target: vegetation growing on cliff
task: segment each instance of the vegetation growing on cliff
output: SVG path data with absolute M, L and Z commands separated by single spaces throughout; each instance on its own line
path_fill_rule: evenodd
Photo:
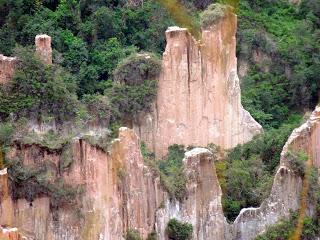
M 248 62 L 248 71 L 242 80 L 242 101 L 245 107 L 265 128 L 278 127 L 288 118 L 295 113 L 302 113 L 308 109 L 313 109 L 320 99 L 318 94 L 320 87 L 319 81 L 320 57 L 319 31 L 320 23 L 320 5 L 319 1 L 307 0 L 302 0 L 299 6 L 291 5 L 287 0 L 275 1 L 253 1 L 249 0 L 240 2 L 238 13 L 239 17 L 239 23 L 237 37 L 237 54 L 239 59 L 240 67 L 246 67 L 241 63 Z
M 215 162 L 217 173 L 223 192 L 223 206 L 224 212 L 228 220 L 231 221 L 235 220 L 241 209 L 247 207 L 258 207 L 265 198 L 269 195 L 276 168 L 279 164 L 281 151 L 289 135 L 295 127 L 297 127 L 301 122 L 301 118 L 292 119 L 292 122 L 285 124 L 278 129 L 270 130 L 263 134 L 255 137 L 252 141 L 242 145 L 239 145 L 227 153 L 226 160 Z
M 216 3 L 208 6 L 208 8 L 200 14 L 200 18 L 201 26 L 205 28 L 206 28 L 215 24 L 218 20 L 226 15 L 226 11 L 230 10 L 228 5 L 225 5 L 220 3 Z
M 169 220 L 166 230 L 168 235 L 169 239 L 174 240 L 187 240 L 191 239 L 193 231 L 193 226 L 190 224 L 179 221 L 176 219 L 174 218 Z
M 178 200 L 182 200 L 185 196 L 186 186 L 186 179 L 184 171 L 183 162 L 184 155 L 185 149 L 183 145 L 179 145 L 175 144 L 168 147 L 168 154 L 164 158 L 160 160 L 156 160 L 154 154 L 149 152 L 143 142 L 141 145 L 141 151 L 145 162 L 155 173 L 160 175 L 160 180 L 162 185 L 166 189 L 170 196 L 170 197 Z
M 33 200 L 38 197 L 45 196 L 50 196 L 50 206 L 52 210 L 56 210 L 58 208 L 67 205 L 76 206 L 81 203 L 79 201 L 81 194 L 81 188 L 76 186 L 72 186 L 65 183 L 62 179 L 58 179 L 53 182 L 50 173 L 50 162 L 48 162 L 40 168 L 34 168 L 27 166 L 23 165 L 20 160 L 15 160 L 10 163 L 10 166 L 8 171 L 11 182 L 11 193 L 14 200 L 23 198 L 32 204 Z
M 307 240 L 316 239 L 320 234 L 320 187 L 318 183 L 318 171 L 316 168 L 312 168 L 311 173 L 307 176 L 309 179 L 310 188 L 308 192 L 308 201 L 310 205 L 313 208 L 314 214 L 312 217 L 306 216 L 303 221 L 303 227 L 302 231 L 301 240 Z M 294 233 L 297 225 L 298 217 L 297 211 L 296 213 L 292 213 L 290 218 L 286 220 L 286 219 L 281 220 L 275 225 L 270 227 L 267 231 L 256 238 L 256 240 L 270 240 L 287 239 L 291 239 Z

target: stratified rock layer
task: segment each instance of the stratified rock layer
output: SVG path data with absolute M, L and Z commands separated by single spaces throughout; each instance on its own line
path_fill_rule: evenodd
M 241 105 L 239 80 L 237 75 L 236 42 L 235 36 L 237 23 L 237 17 L 229 11 L 226 16 L 218 21 L 216 25 L 202 31 L 202 43 L 196 41 L 185 28 L 171 27 L 166 31 L 167 46 L 163 55 L 162 70 L 159 78 L 158 91 L 153 113 L 141 117 L 136 121 L 135 130 L 151 149 L 160 157 L 166 154 L 168 146 L 176 144 L 203 146 L 213 143 L 227 149 L 248 141 L 255 135 L 261 133 L 262 128 Z
M 44 64 L 52 64 L 52 54 L 51 41 L 51 37 L 45 34 L 40 34 L 42 35 L 37 35 L 35 38 L 36 52 Z

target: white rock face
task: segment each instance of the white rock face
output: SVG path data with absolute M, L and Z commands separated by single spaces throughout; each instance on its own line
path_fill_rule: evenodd
M 185 28 L 171 27 L 166 31 L 167 46 L 163 54 L 162 71 L 159 78 L 158 91 L 153 113 L 140 117 L 136 122 L 134 127 L 140 137 L 157 156 L 161 157 L 167 153 L 168 145 L 177 144 L 204 146 L 213 143 L 226 149 L 251 140 L 253 136 L 262 132 L 262 128 L 241 105 L 239 80 L 237 75 L 236 42 L 235 38 L 237 19 L 233 13 L 228 13 L 227 17 L 223 18 L 215 25 L 202 31 L 202 42 L 197 42 Z

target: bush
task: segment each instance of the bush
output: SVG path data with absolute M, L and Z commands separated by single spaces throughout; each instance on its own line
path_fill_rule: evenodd
M 17 117 L 39 118 L 43 115 L 52 115 L 59 121 L 66 120 L 74 117 L 78 102 L 75 93 L 76 88 L 74 78 L 68 73 L 61 68 L 54 65 L 50 66 L 44 65 L 34 54 L 32 50 L 20 47 L 15 50 L 15 54 L 20 60 L 14 75 L 12 82 L 8 85 L 0 89 L 0 117 L 3 119 L 7 119 L 10 114 Z
M 14 160 L 10 161 L 8 171 L 9 177 L 11 181 L 11 193 L 14 200 L 25 198 L 28 202 L 32 203 L 35 198 L 43 196 L 48 196 L 50 199 L 50 207 L 54 210 L 66 205 L 76 206 L 79 202 L 79 196 L 81 196 L 82 190 L 79 186 L 72 186 L 65 184 L 62 179 L 57 179 L 53 182 L 48 179 L 49 174 L 49 165 L 43 165 L 36 169 L 23 165 L 20 160 Z
M 93 119 L 97 119 L 101 122 L 103 122 L 107 125 L 109 124 L 111 116 L 111 105 L 110 101 L 108 97 L 104 95 L 94 94 L 96 95 L 84 95 L 82 99 L 82 102 L 86 105 L 87 109 L 88 112 Z
M 218 3 L 214 3 L 214 4 L 209 5 L 207 9 L 200 14 L 200 18 L 201 26 L 205 28 L 210 27 L 210 26 L 215 24 L 217 21 L 225 16 L 227 11 L 228 11 L 232 8 L 230 6 Z
M 170 240 L 187 240 L 191 239 L 193 231 L 193 228 L 191 224 L 181 222 L 176 219 L 170 219 L 167 226 L 167 233 Z
M 143 84 L 147 80 L 156 80 L 160 72 L 161 68 L 161 62 L 154 54 L 148 53 L 142 53 L 136 54 L 131 55 L 122 61 L 117 67 L 114 72 L 114 79 L 116 82 L 123 83 L 130 86 Z
M 151 232 L 148 236 L 146 240 L 157 240 L 157 234 L 155 232 Z
M 113 86 L 105 91 L 105 95 L 110 99 L 112 110 L 112 120 L 117 120 L 121 119 L 125 117 L 132 117 L 141 112 L 145 112 L 149 111 L 154 100 L 156 96 L 157 90 L 157 80 L 146 80 L 139 85 L 131 86 L 119 83 L 114 83 Z
M 126 240 L 142 240 L 138 231 L 133 229 L 129 229 L 127 232 L 127 233 L 125 237 Z
M 181 201 L 185 197 L 186 191 L 186 179 L 184 171 L 183 162 L 184 155 L 185 151 L 183 145 L 174 144 L 174 145 L 169 146 L 167 156 L 163 159 L 157 162 L 160 175 L 160 179 L 162 184 L 172 198 L 175 198 Z
M 304 177 L 306 169 L 306 168 L 305 164 L 308 158 L 308 156 L 306 153 L 302 152 L 298 152 L 288 151 L 287 155 L 285 156 L 287 161 L 288 161 L 290 167 L 294 172 L 296 174 L 299 176 Z
M 249 142 L 231 149 L 227 154 L 226 160 L 215 162 L 218 177 L 223 193 L 222 200 L 224 212 L 228 220 L 231 221 L 235 220 L 241 209 L 247 207 L 258 207 L 269 194 L 271 188 L 276 167 L 278 166 L 280 159 L 280 155 L 284 145 L 292 131 L 300 122 L 300 118 L 299 118 L 289 124 L 284 124 L 278 129 L 272 129 L 267 131 L 263 134 L 255 137 Z

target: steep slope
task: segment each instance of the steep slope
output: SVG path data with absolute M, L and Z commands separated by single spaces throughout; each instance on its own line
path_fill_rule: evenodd
M 262 132 L 262 128 L 241 105 L 239 80 L 237 75 L 236 42 L 235 38 L 237 23 L 237 16 L 227 10 L 226 15 L 210 27 L 203 29 L 201 42 L 197 42 L 185 28 L 171 27 L 166 32 L 167 47 L 163 55 L 162 70 L 159 80 L 157 97 L 153 113 L 140 117 L 135 124 L 135 129 L 142 140 L 146 142 L 150 149 L 160 157 L 166 154 L 168 146 L 172 144 L 179 144 L 201 146 L 207 146 L 210 142 L 227 149 L 248 141 L 254 136 Z

